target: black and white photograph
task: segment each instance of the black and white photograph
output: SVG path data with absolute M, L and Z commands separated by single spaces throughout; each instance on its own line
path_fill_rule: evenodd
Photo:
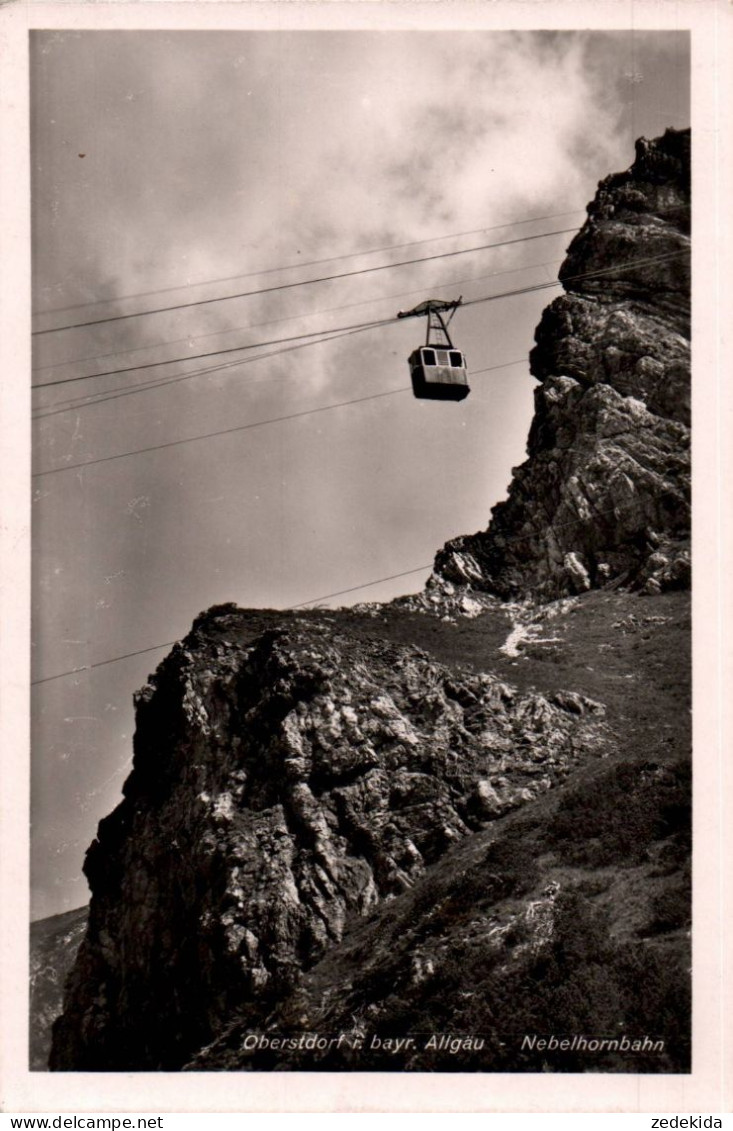
M 710 900 L 693 898 L 693 873 L 708 852 L 721 784 L 718 751 L 695 737 L 719 729 L 712 696 L 715 645 L 704 656 L 696 633 L 714 628 L 714 588 L 719 528 L 692 487 L 715 463 L 716 374 L 709 330 L 691 332 L 712 227 L 710 145 L 695 109 L 695 12 L 711 15 L 718 4 L 640 4 L 635 22 L 552 21 L 520 3 L 501 5 L 505 20 L 451 20 L 450 5 L 374 5 L 371 19 L 303 18 L 274 1 L 255 19 L 116 24 L 77 17 L 28 27 L 28 370 L 17 374 L 28 438 L 28 815 L 27 923 L 13 926 L 27 954 L 25 1067 L 39 1087 L 172 1076 L 188 1089 L 206 1081 L 323 1081 L 385 1079 L 405 1088 L 514 1077 L 514 1092 L 572 1075 L 590 1105 L 593 1081 L 688 1079 L 703 1066 L 692 1017 L 711 996 L 696 989 L 692 931 L 711 935 Z

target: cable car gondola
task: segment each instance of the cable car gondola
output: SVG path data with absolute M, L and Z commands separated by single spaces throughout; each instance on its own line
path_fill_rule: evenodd
M 457 308 L 462 303 L 462 296 L 458 300 L 448 301 L 429 299 L 419 304 L 411 310 L 397 313 L 399 318 L 426 316 L 428 320 L 426 343 L 413 351 L 409 358 L 409 363 L 414 397 L 421 399 L 461 401 L 470 393 L 466 359 L 462 352 L 454 347 L 448 331 L 448 326 Z M 444 319 L 443 314 L 448 312 L 449 316 Z

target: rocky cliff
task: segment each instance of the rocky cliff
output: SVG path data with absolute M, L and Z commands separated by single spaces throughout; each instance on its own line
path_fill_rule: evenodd
M 93 892 L 90 925 L 72 981 L 72 1004 L 58 1030 L 72 1064 L 89 1068 L 173 1068 L 215 1034 L 238 1006 L 256 1001 L 269 1008 L 342 936 L 346 922 L 403 891 L 453 844 L 483 823 L 547 790 L 600 747 L 603 707 L 579 694 L 522 694 L 490 674 L 454 673 L 415 648 L 355 639 L 332 623 L 304 617 L 247 641 L 247 614 L 215 611 L 202 619 L 139 695 L 134 769 L 125 786 L 125 801 L 101 825 L 84 867 Z
M 52 1026 L 61 1011 L 65 981 L 74 962 L 79 946 L 86 931 L 88 914 L 86 906 L 71 911 L 33 922 L 30 929 L 30 1014 L 29 1037 L 29 1066 L 32 1071 L 42 1071 L 47 1068 Z
M 507 500 L 494 507 L 488 531 L 449 542 L 436 556 L 435 578 L 507 597 L 530 594 L 546 599 L 579 592 L 615 581 L 651 592 L 689 585 L 690 472 L 689 455 L 690 393 L 690 132 L 669 130 L 660 140 L 637 142 L 635 162 L 628 171 L 602 180 L 584 226 L 573 240 L 559 275 L 566 291 L 544 311 L 531 356 L 531 372 L 541 383 L 535 394 L 536 410 L 529 437 L 527 462 L 514 470 Z
M 689 665 L 686 371 L 688 136 L 669 133 L 657 143 L 640 143 L 632 171 L 604 182 L 562 270 L 567 293 L 549 307 L 538 330 L 532 370 L 542 378 L 528 454 L 488 531 L 446 546 L 424 598 L 350 610 L 279 613 L 220 606 L 202 614 L 138 694 L 133 766 L 119 807 L 102 822 L 84 863 L 92 894 L 88 929 L 67 984 L 63 1016 L 55 1023 L 51 1068 L 65 1070 L 240 1069 L 277 1068 L 682 1071 L 689 1065 Z M 601 1049 L 536 1047 L 551 1032 L 586 1034 Z

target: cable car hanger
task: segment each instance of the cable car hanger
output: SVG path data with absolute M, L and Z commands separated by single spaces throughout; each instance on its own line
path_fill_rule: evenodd
M 399 311 L 396 318 L 427 317 L 427 332 L 425 345 L 414 350 L 408 359 L 414 396 L 418 399 L 461 401 L 469 394 L 467 362 L 462 352 L 454 347 L 448 328 L 457 308 L 462 304 L 462 295 L 456 300 L 427 299 L 408 311 Z

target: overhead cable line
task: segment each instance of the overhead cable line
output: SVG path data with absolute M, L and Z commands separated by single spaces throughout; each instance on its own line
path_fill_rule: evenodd
M 415 568 L 374 580 L 364 584 L 352 587 L 315 598 L 295 605 L 288 606 L 282 611 L 294 611 L 316 603 L 352 593 L 389 581 L 414 574 L 432 568 L 432 564 L 424 565 Z
M 38 411 L 33 415 L 32 420 L 41 420 L 63 413 L 103 403 L 139 393 L 153 390 L 208 375 L 250 364 L 260 360 L 278 357 L 283 354 L 348 337 L 363 331 L 359 328 L 344 332 L 336 332 L 327 337 L 314 341 L 302 342 L 265 353 L 220 363 L 180 375 L 166 377 L 150 381 L 92 394 L 62 403 L 64 407 L 49 407 L 48 411 Z
M 392 293 L 320 310 L 303 312 L 250 324 L 196 335 L 189 335 L 178 339 L 132 347 L 125 347 L 100 355 L 92 355 L 33 367 L 32 372 L 37 373 L 83 363 L 108 359 L 164 347 L 204 340 L 225 335 L 342 311 L 359 307 L 424 293 L 424 286 L 409 291 Z M 562 257 L 553 260 L 519 266 L 460 279 L 454 279 L 436 283 L 435 288 L 446 288 L 503 276 L 546 268 L 562 262 Z M 41 384 L 32 387 L 41 388 Z
M 170 312 L 242 298 L 250 297 L 352 277 L 476 252 L 561 235 L 578 232 L 576 227 L 567 229 L 535 234 L 454 251 L 409 259 L 295 282 L 291 282 L 234 294 L 172 305 L 149 310 L 111 316 L 32 332 L 35 336 L 121 321 L 139 317 Z
M 561 279 L 539 283 L 523 288 L 467 300 L 461 303 L 461 307 L 466 307 L 503 298 L 515 296 L 559 286 L 565 287 L 570 283 L 593 278 L 601 277 L 633 267 L 641 267 L 662 261 L 689 256 L 688 250 L 682 250 L 664 253 L 659 255 L 637 260 L 630 260 L 625 263 L 565 277 Z
M 105 403 L 107 399 L 116 399 L 106 394 L 114 394 L 121 390 L 111 389 L 58 400 L 48 405 L 38 405 L 34 410 L 32 419 L 44 419 L 49 416 L 57 415 L 77 407 L 83 407 L 100 403 Z M 128 386 L 124 386 L 122 391 L 133 393 L 137 391 L 143 392 L 161 387 L 168 383 L 175 383 L 219 371 L 225 368 L 236 367 L 240 362 L 236 361 L 225 365 L 203 368 L 176 378 L 166 378 L 152 382 L 142 382 Z M 252 329 L 259 326 L 294 320 L 303 317 L 334 312 L 359 306 L 415 294 L 422 293 L 424 287 L 412 291 L 389 295 L 379 299 L 370 299 L 323 311 L 313 312 L 307 315 L 295 315 L 282 319 L 276 319 L 269 322 L 256 324 L 246 329 Z M 528 267 L 513 268 L 507 271 L 495 272 L 462 280 L 455 280 L 438 285 L 444 287 L 510 274 L 519 273 L 526 270 L 535 269 L 551 266 L 559 260 L 555 260 L 550 262 L 532 265 Z M 346 328 L 346 332 L 341 332 L 336 328 L 313 332 L 314 336 L 320 334 L 333 336 L 313 342 L 309 341 L 302 344 L 307 345 L 319 344 L 323 341 L 329 341 L 356 331 L 370 328 L 373 323 L 364 323 L 351 328 Z M 276 350 L 269 353 L 261 354 L 251 358 L 241 359 L 241 364 L 276 356 L 289 350 Z M 238 331 L 230 330 L 217 332 L 213 335 L 200 335 L 199 339 Z M 129 370 L 116 370 L 104 374 L 88 375 L 90 380 L 93 376 L 109 375 L 112 373 L 125 372 Z M 42 389 L 45 385 L 52 386 L 53 381 L 31 386 L 35 389 Z M 178 360 L 198 359 L 201 355 L 189 355 Z M 121 351 L 105 356 L 117 356 L 123 352 L 138 352 L 136 350 Z M 87 379 L 82 376 L 71 379 L 66 383 Z M 144 365 L 132 367 L 130 371 L 139 371 Z M 235 350 L 253 348 L 252 346 L 233 347 Z M 156 347 L 150 346 L 144 346 L 137 349 L 151 349 Z M 59 366 L 46 366 L 39 369 L 55 368 Z M 199 340 L 194 338 L 178 340 L 183 341 Z M 179 344 L 174 341 L 160 344 Z M 275 343 L 260 343 L 265 346 Z M 65 362 L 60 365 L 73 364 L 70 362 Z M 167 363 L 161 362 L 154 365 L 162 365 Z M 395 320 L 389 319 L 390 323 Z M 296 338 L 300 339 L 300 334 Z M 86 360 L 96 360 L 92 358 Z
M 371 329 L 390 324 L 395 321 L 394 317 L 347 326 L 302 333 L 282 338 L 230 347 L 203 353 L 108 370 L 91 374 L 59 379 L 34 385 L 33 389 L 47 388 L 102 377 L 146 370 L 185 361 L 192 361 L 285 343 L 307 339 L 316 339 L 332 333 Z
M 32 420 L 42 420 L 49 417 L 104 403 L 143 392 L 152 391 L 195 378 L 221 372 L 261 360 L 276 357 L 286 353 L 320 344 L 322 341 L 301 343 L 278 350 L 203 368 L 190 373 L 111 390 L 105 393 L 89 394 L 85 398 L 81 397 L 69 402 L 62 402 L 65 407 L 53 407 L 46 411 L 39 411 L 34 414 Z M 509 367 L 518 364 L 527 364 L 527 357 L 478 369 L 472 369 L 471 373 L 476 375 Z M 335 334 L 330 338 L 321 340 L 328 342 L 353 335 L 359 331 L 351 331 L 347 333 Z
M 49 682 L 111 664 L 136 656 L 179 644 L 180 640 L 155 645 L 136 651 L 31 681 L 32 686 Z M 275 611 L 287 612 L 302 609 L 309 605 L 362 590 L 387 581 L 434 568 L 434 562 L 428 564 L 316 598 Z M 643 505 L 638 501 L 628 504 L 596 512 L 595 517 L 617 516 L 622 513 L 638 510 L 643 512 Z M 543 536 L 547 532 L 538 528 L 519 535 L 503 537 L 503 542 L 507 544 L 526 542 L 533 536 Z M 553 531 L 577 526 L 583 520 L 579 517 L 571 521 L 560 523 L 548 523 Z
M 103 371 L 91 374 L 59 379 L 34 385 L 33 388 L 45 388 L 129 372 L 136 372 L 181 362 L 199 360 L 292 341 L 320 337 L 331 332 L 370 329 L 395 323 L 397 319 L 393 317 L 349 326 L 305 333 L 283 338 L 231 347 L 203 353 Z M 562 280 L 557 279 L 529 285 L 524 287 L 464 301 L 461 305 L 465 307 L 566 285 L 571 282 L 600 277 L 633 267 L 645 266 L 660 261 L 687 255 L 687 251 L 677 251 L 637 260 L 631 260 L 626 263 L 569 276 Z
M 471 376 L 495 371 L 515 365 L 521 364 L 528 365 L 529 363 L 527 356 L 523 358 L 500 364 L 476 369 L 471 369 Z
M 92 393 L 63 401 L 53 406 L 39 408 L 32 414 L 32 420 L 36 421 L 98 405 L 137 394 L 155 390 L 196 378 L 232 369 L 265 359 L 277 357 L 285 353 L 319 343 L 305 342 L 281 349 L 202 368 L 182 375 L 166 377 L 120 387 L 104 392 Z M 331 337 L 320 341 L 329 342 L 349 335 L 336 334 Z
M 214 285 L 291 270 L 295 270 L 353 258 L 432 243 L 450 239 L 454 239 L 542 221 L 585 212 L 584 208 L 580 207 L 576 209 L 464 231 L 374 248 L 264 269 L 211 280 L 203 280 L 153 290 L 71 305 L 60 308 L 51 308 L 41 311 L 33 311 L 35 317 L 56 313 L 61 313 L 107 303 L 128 301 L 132 299 L 154 296 L 200 286 Z
M 93 663 L 43 678 L 31 681 L 31 687 L 73 675 L 82 673 L 130 658 L 135 657 L 165 648 L 177 645 L 181 641 L 169 641 L 98 662 Z M 308 605 L 372 587 L 386 582 L 430 569 L 432 565 L 424 565 L 416 568 L 391 575 L 304 602 L 299 604 L 286 607 L 283 612 L 301 609 Z
M 335 409 L 382 398 L 410 391 L 406 385 L 399 388 L 301 411 L 261 421 L 253 422 L 177 440 L 170 441 L 144 448 L 67 465 L 35 473 L 31 477 L 36 478 L 67 471 L 76 470 L 89 466 L 178 446 L 215 437 L 241 432 L 273 424 L 296 419 Z
M 93 663 L 53 675 L 31 681 L 31 686 L 35 686 L 73 675 L 83 673 L 87 671 L 118 662 L 125 659 L 141 655 L 168 647 L 172 647 L 179 641 L 169 641 L 105 660 Z
M 33 478 L 81 468 L 166 448 L 173 447 L 234 432 L 242 431 L 307 415 L 393 394 L 388 392 L 317 408 L 265 421 L 242 425 L 228 429 L 167 442 L 142 449 L 138 449 L 33 473 Z M 581 279 L 606 275 L 610 272 L 631 266 L 640 266 L 685 255 L 687 252 L 671 252 L 654 257 L 629 262 L 619 266 L 568 277 L 562 281 L 549 282 L 522 289 L 467 301 L 466 306 L 558 286 Z M 371 324 L 349 328 L 355 332 L 364 329 L 373 328 Z M 396 322 L 395 318 L 383 323 Z M 218 351 L 226 354 L 232 351 Z

